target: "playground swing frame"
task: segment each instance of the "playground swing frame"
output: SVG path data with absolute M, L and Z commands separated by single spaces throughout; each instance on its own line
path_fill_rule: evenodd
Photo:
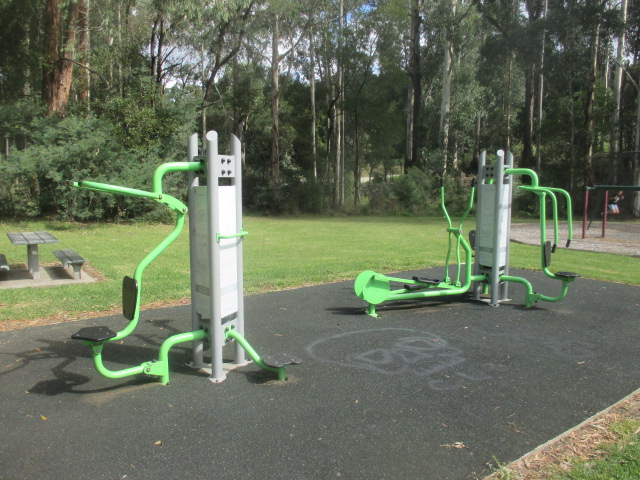
M 581 238 L 585 240 L 587 230 L 589 229 L 593 220 L 593 215 L 590 220 L 588 217 L 588 212 L 590 196 L 590 191 L 604 191 L 603 202 L 601 237 L 603 239 L 606 235 L 606 227 L 608 219 L 608 207 L 609 191 L 640 191 L 640 186 L 620 185 L 595 185 L 585 187 L 584 207 L 583 211 L 582 230 L 582 234 Z M 596 203 L 596 210 L 594 216 L 598 214 L 600 203 Z

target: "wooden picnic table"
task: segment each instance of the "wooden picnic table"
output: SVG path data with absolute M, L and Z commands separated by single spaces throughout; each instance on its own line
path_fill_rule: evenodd
M 16 246 L 23 245 L 27 245 L 27 263 L 28 269 L 34 279 L 40 279 L 40 274 L 39 253 L 38 248 L 39 244 L 59 243 L 58 239 L 48 232 L 44 231 L 38 232 L 13 232 L 7 233 L 7 235 L 12 244 Z

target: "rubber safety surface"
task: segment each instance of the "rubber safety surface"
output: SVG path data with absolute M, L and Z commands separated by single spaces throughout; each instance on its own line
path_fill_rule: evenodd
M 512 301 L 495 308 L 463 297 L 379 305 L 377 320 L 362 313 L 366 305 L 354 295 L 352 281 L 246 297 L 246 337 L 258 352 L 267 354 L 285 351 L 300 358 L 303 364 L 288 366 L 289 381 L 278 382 L 252 364 L 230 372 L 224 383 L 212 384 L 205 375 L 184 365 L 190 359 L 189 344 L 180 345 L 171 351 L 171 384 L 167 387 L 142 376 L 120 381 L 103 378 L 93 368 L 89 348 L 69 336 L 80 328 L 103 325 L 117 331 L 127 323 L 119 316 L 0 333 L 0 478 L 191 479 L 470 479 L 491 473 L 488 464 L 515 459 L 623 398 L 640 386 L 640 328 L 640 288 L 578 279 L 563 303 L 540 303 L 526 310 L 523 306 L 524 293 L 518 284 L 510 287 Z M 190 328 L 190 307 L 184 306 L 143 312 L 139 330 L 119 343 L 106 345 L 103 354 L 107 367 L 120 370 L 155 358 L 162 339 Z M 511 272 L 529 279 L 540 293 L 556 296 L 558 285 L 538 273 Z M 439 270 L 398 273 L 407 279 L 415 275 L 437 278 Z

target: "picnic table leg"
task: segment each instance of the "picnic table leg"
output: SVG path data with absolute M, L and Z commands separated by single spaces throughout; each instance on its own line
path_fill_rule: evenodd
M 34 279 L 40 279 L 39 259 L 38 244 L 32 245 L 27 245 L 28 261 L 28 269 Z

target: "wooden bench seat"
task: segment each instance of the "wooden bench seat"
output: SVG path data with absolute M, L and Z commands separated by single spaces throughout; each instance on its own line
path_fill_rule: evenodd
M 72 266 L 74 271 L 74 279 L 81 279 L 81 269 L 86 260 L 78 254 L 78 253 L 71 249 L 62 249 L 60 250 L 54 250 L 54 254 L 61 262 L 64 267 Z

